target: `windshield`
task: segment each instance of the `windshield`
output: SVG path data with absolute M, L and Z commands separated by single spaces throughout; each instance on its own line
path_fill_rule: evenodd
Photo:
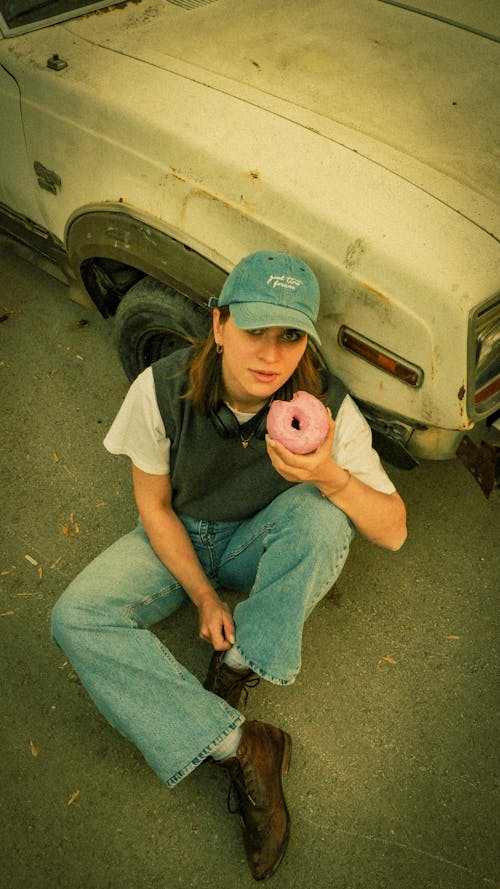
M 43 27 L 101 8 L 117 4 L 121 0 L 0 0 L 0 30 L 7 36 Z

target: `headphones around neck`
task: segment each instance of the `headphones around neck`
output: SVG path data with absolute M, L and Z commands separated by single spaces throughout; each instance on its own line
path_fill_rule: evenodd
M 250 436 L 261 440 L 265 439 L 267 414 L 270 403 L 275 398 L 281 400 L 291 400 L 293 396 L 293 386 L 292 379 L 289 379 L 279 391 L 252 417 L 245 424 L 240 424 L 232 410 L 223 402 L 219 403 L 216 409 L 210 409 L 210 419 L 217 433 L 224 439 L 234 439 L 241 440 L 242 436 L 246 438 Z

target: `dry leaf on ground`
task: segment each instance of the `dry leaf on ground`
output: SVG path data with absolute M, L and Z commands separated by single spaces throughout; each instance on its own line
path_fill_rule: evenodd
M 78 524 L 75 519 L 75 513 L 71 512 L 69 519 L 69 522 L 62 525 L 61 528 L 61 532 L 63 536 L 70 537 L 76 537 L 79 533 L 80 529 Z
M 17 566 L 13 565 L 10 568 L 2 570 L 0 573 L 0 576 L 5 576 L 9 575 L 15 571 Z

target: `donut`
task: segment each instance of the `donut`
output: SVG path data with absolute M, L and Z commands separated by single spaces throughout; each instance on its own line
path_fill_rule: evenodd
M 325 407 L 316 397 L 305 391 L 300 390 L 295 393 L 292 401 L 273 401 L 270 406 L 267 417 L 267 430 L 272 439 L 277 440 L 289 450 L 297 454 L 307 454 L 316 450 L 326 439 L 329 429 L 329 414 Z

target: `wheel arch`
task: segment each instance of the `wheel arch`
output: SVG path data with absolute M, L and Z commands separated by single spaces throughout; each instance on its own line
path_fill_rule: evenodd
M 198 304 L 206 306 L 210 297 L 218 295 L 226 277 L 228 263 L 221 257 L 207 258 L 200 250 L 200 245 L 189 245 L 180 232 L 171 233 L 160 227 L 158 220 L 148 218 L 119 203 L 119 205 L 83 208 L 68 221 L 65 237 L 67 257 L 74 274 L 103 316 L 108 317 L 115 314 L 122 295 L 141 277 L 148 275 L 173 288 Z M 121 275 L 113 274 L 113 270 L 123 271 Z

